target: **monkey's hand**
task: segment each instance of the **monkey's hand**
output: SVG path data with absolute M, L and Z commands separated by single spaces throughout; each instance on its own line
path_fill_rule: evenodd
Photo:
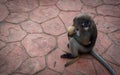
M 69 36 L 72 36 L 75 32 L 75 27 L 73 26 L 69 26 L 67 30 Z

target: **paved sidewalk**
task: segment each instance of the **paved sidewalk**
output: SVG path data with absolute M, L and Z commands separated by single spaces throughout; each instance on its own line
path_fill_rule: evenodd
M 94 48 L 113 68 L 117 73 L 117 75 L 120 75 L 120 0 L 0 0 L 0 75 L 110 75 L 108 71 L 96 60 L 91 56 L 89 55 L 81 55 L 81 58 L 76 62 L 70 66 L 66 68 L 65 69 L 64 64 L 71 60 L 65 59 L 61 59 L 60 57 L 64 52 L 65 51 L 69 51 L 69 50 L 66 45 L 67 45 L 68 40 L 67 39 L 67 34 L 66 30 L 68 26 L 72 25 L 72 21 L 75 16 L 83 12 L 87 13 L 93 17 L 97 25 L 98 31 L 98 36 L 96 44 Z

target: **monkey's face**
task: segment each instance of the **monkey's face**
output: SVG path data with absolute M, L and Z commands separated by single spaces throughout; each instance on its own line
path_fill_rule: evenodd
M 76 30 L 81 31 L 81 30 L 85 30 L 86 31 L 90 29 L 91 25 L 91 20 L 86 18 L 80 17 L 78 17 L 74 19 L 74 24 L 76 28 Z

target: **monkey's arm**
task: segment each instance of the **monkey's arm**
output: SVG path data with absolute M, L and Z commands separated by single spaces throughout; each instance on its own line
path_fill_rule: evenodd
M 88 46 L 88 49 L 91 50 L 92 50 L 92 49 L 94 46 L 96 41 L 97 35 L 97 29 L 95 25 L 93 28 L 95 30 L 92 31 L 92 35 L 90 39 L 91 44 Z

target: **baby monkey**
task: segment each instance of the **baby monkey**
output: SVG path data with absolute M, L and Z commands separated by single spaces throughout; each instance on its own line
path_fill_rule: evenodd
M 65 68 L 66 67 L 70 65 L 76 61 L 79 57 L 80 53 L 82 54 L 85 53 L 91 54 L 93 56 L 101 63 L 102 63 L 111 74 L 112 75 L 116 75 L 115 71 L 114 71 L 110 65 L 100 56 L 93 50 L 93 48 L 95 44 L 97 36 L 97 30 L 96 25 L 93 19 L 87 14 L 83 14 L 76 16 L 73 20 L 73 25 L 71 26 L 67 29 L 68 33 L 68 41 L 69 39 L 68 47 L 70 48 L 71 52 L 72 53 L 68 53 L 61 55 L 61 58 L 64 58 L 73 59 L 73 60 L 65 64 Z

